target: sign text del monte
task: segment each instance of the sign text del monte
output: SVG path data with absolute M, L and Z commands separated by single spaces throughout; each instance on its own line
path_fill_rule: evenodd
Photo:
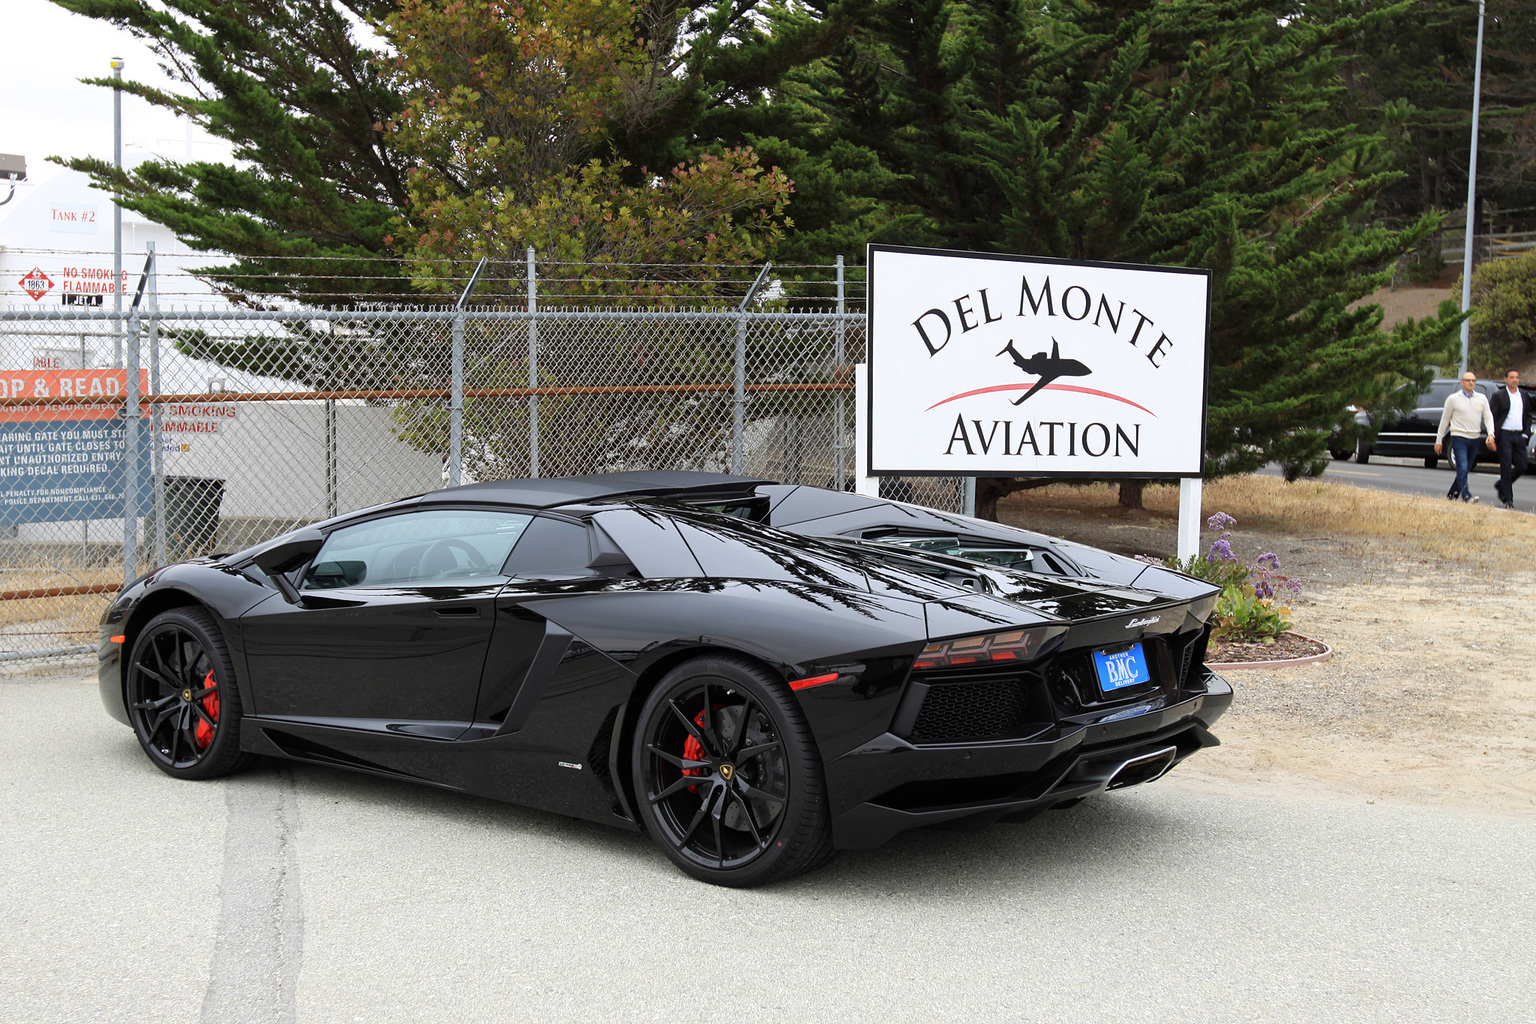
M 1203 455 L 1210 272 L 1202 270 L 1056 260 L 874 245 L 869 250 L 869 469 L 871 473 L 1091 477 L 1198 477 Z

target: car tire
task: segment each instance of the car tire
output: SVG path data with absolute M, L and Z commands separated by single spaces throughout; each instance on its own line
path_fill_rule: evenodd
M 231 658 L 219 628 L 209 613 L 199 607 L 183 607 L 164 612 L 151 619 L 136 637 L 126 669 L 125 702 L 136 736 L 152 763 L 171 776 L 190 780 L 216 778 L 239 769 L 249 758 L 238 746 L 242 709 Z
M 750 887 L 786 879 L 821 864 L 832 857 L 830 818 L 821 758 L 797 700 L 782 680 L 750 659 L 728 655 L 710 655 L 691 660 L 671 669 L 648 696 L 638 716 L 632 749 L 633 781 L 644 829 L 678 867 L 699 880 L 723 886 Z
M 1371 449 L 1366 441 L 1361 440 L 1357 442 L 1354 458 L 1356 463 L 1361 464 L 1368 464 L 1370 460 Z
M 1348 459 L 1352 453 L 1346 449 L 1329 449 L 1329 454 L 1332 459 L 1336 461 L 1343 461 Z

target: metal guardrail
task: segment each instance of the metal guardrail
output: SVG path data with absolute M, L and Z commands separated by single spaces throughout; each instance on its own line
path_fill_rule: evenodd
M 1508 259 L 1526 255 L 1536 250 L 1536 232 L 1508 232 L 1504 233 L 1474 235 L 1474 259 Z M 1444 236 L 1440 253 L 1441 261 L 1448 264 L 1461 264 L 1464 256 L 1464 235 L 1459 234 L 1454 236 Z

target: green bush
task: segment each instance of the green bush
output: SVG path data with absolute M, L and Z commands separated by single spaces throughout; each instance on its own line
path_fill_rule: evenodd
M 1484 377 L 1500 378 L 1511 365 L 1525 364 L 1536 350 L 1536 251 L 1521 257 L 1488 261 L 1476 267 L 1473 272 L 1471 298 L 1472 312 L 1469 331 L 1471 364 Z
M 1250 565 L 1240 561 L 1231 548 L 1231 529 L 1237 521 L 1221 511 L 1207 519 L 1207 527 L 1219 533 L 1206 554 L 1193 556 L 1184 560 L 1170 559 L 1161 564 L 1217 585 L 1221 588 L 1215 613 L 1213 635 L 1219 639 L 1269 642 L 1292 627 L 1288 606 L 1276 604 L 1277 593 L 1287 591 L 1293 596 L 1301 590 L 1301 580 L 1280 572 L 1279 557 L 1272 552 L 1262 554 Z
M 1288 619 L 1289 610 L 1288 606 L 1278 606 L 1270 599 L 1259 597 L 1252 586 L 1245 585 L 1240 587 L 1225 587 L 1218 599 L 1214 635 L 1223 639 L 1251 641 L 1269 641 L 1290 629 L 1292 624 Z

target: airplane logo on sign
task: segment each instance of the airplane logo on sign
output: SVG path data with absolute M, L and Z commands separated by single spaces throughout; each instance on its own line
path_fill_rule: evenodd
M 1092 372 L 1087 366 L 1078 360 L 1060 357 L 1058 341 L 1053 336 L 1050 356 L 1042 351 L 1028 358 L 1019 353 L 1010 339 L 1004 350 L 996 355 L 1008 354 L 1019 369 L 1038 375 L 1039 379 L 1020 397 L 1012 402 L 1016 407 L 1061 376 L 1086 376 Z
M 35 300 L 40 300 L 53 286 L 53 282 L 36 266 L 32 271 L 19 280 L 23 290 Z

